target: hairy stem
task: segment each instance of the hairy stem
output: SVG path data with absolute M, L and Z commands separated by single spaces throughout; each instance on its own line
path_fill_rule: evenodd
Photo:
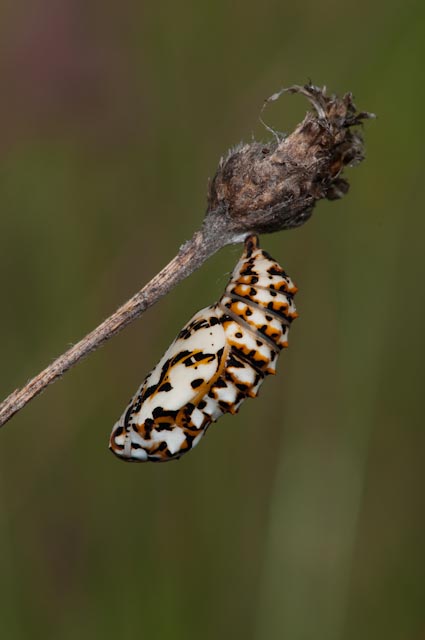
M 0 404 L 0 426 L 4 425 L 8 420 L 50 384 L 56 381 L 67 371 L 85 357 L 119 332 L 126 326 L 137 318 L 182 280 L 196 270 L 212 255 L 225 244 L 232 242 L 231 238 L 219 233 L 218 229 L 212 233 L 210 229 L 203 228 L 195 233 L 192 238 L 181 247 L 177 255 L 146 285 L 101 324 L 43 370 L 22 388 L 14 391 Z

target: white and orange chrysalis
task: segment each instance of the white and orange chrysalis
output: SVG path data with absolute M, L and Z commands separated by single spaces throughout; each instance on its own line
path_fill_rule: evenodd
M 110 449 L 123 460 L 140 462 L 151 461 L 157 462 L 177 459 L 197 445 L 209 426 L 225 413 L 236 413 L 246 397 L 255 397 L 266 375 L 275 373 L 276 362 L 281 349 L 287 346 L 289 325 L 297 315 L 293 301 L 297 289 L 279 264 L 267 253 L 259 248 L 257 236 L 249 236 L 245 242 L 245 250 L 234 270 L 223 295 L 217 303 L 198 312 L 180 332 L 155 368 L 149 373 L 113 429 L 110 439 Z

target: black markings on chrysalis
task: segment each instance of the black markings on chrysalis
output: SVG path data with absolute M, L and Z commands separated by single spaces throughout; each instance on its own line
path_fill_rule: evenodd
M 282 348 L 286 347 L 289 326 L 296 315 L 293 299 L 296 289 L 289 277 L 269 254 L 259 249 L 257 238 L 253 235 L 246 240 L 244 253 L 236 266 L 223 295 L 217 303 L 197 313 L 180 332 L 157 366 L 152 370 L 113 429 L 110 440 L 110 448 L 121 459 L 129 461 L 165 461 L 176 459 L 197 445 L 209 426 L 225 413 L 236 413 L 245 398 L 256 396 L 260 385 L 266 376 L 275 372 L 277 358 Z

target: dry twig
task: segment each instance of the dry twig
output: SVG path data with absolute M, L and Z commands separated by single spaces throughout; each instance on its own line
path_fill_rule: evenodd
M 250 233 L 266 233 L 297 227 L 310 218 L 317 200 L 341 198 L 348 191 L 348 182 L 340 176 L 346 164 L 352 166 L 363 159 L 362 138 L 354 127 L 372 115 L 357 111 L 349 93 L 341 99 L 335 96 L 327 97 L 324 89 L 307 85 L 291 87 L 273 95 L 266 102 L 276 100 L 284 92 L 304 94 L 314 107 L 290 135 L 284 137 L 273 131 L 274 139 L 267 143 L 254 142 L 234 148 L 221 160 L 216 174 L 210 185 L 207 211 L 201 229 L 182 246 L 176 257 L 143 288 L 99 326 L 67 351 L 19 390 L 15 390 L 0 406 L 0 427 L 33 398 L 77 363 L 139 316 L 223 246 L 241 241 Z

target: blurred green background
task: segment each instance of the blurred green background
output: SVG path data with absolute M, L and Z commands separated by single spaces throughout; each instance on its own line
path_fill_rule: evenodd
M 170 465 L 125 465 L 106 450 L 110 429 L 138 385 L 192 313 L 217 299 L 242 248 L 228 246 L 131 326 L 35 400 L 0 432 L 0 634 L 8 639 L 58 638 L 310 640 L 424 640 L 425 632 L 424 234 L 424 103 L 425 5 L 417 0 L 380 3 L 284 2 L 275 0 L 227 2 L 100 2 L 31 0 L 25 3 L 6 1 L 0 6 L 0 147 L 1 397 L 6 396 L 95 326 L 154 275 L 201 223 L 207 184 L 221 154 L 238 141 L 268 137 L 258 118 L 263 99 L 283 86 L 312 80 L 337 92 L 354 91 L 358 107 L 378 113 L 378 120 L 365 124 L 367 161 L 347 173 L 352 189 L 344 200 L 320 203 L 306 227 L 262 238 L 262 245 L 278 259 L 299 286 L 297 306 L 300 313 L 276 377 L 267 381 L 257 402 L 247 402 L 236 417 L 223 417 L 192 454 Z M 285 132 L 304 116 L 306 104 L 302 97 L 285 96 L 267 110 L 266 121 Z

